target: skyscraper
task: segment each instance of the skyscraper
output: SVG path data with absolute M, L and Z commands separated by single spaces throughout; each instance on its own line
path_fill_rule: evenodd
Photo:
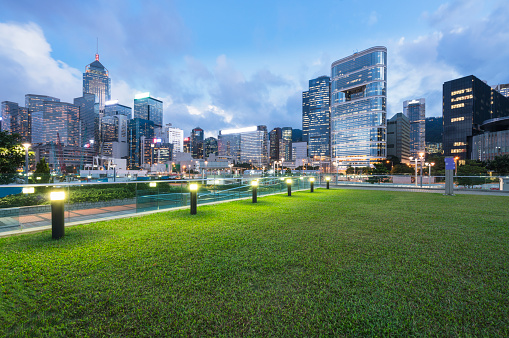
M 163 124 L 163 102 L 154 98 L 150 97 L 150 93 L 149 92 L 136 95 L 134 101 L 134 118 L 139 118 L 155 122 L 154 123 L 154 128 L 162 128 Z
M 348 165 L 355 166 L 366 166 L 371 163 L 383 160 L 386 156 L 386 96 L 387 62 L 387 47 L 373 47 L 333 62 L 331 66 L 331 142 L 332 158 L 345 169 Z
M 173 154 L 180 152 L 184 152 L 184 133 L 182 129 L 177 128 L 169 126 L 168 129 L 168 143 L 173 144 Z
M 132 118 L 132 108 L 130 107 L 125 106 L 118 103 L 118 100 L 110 100 L 112 101 L 107 101 L 105 104 L 104 116 L 108 116 L 123 115 L 130 119 Z
M 30 118 L 30 125 L 31 143 L 33 144 L 44 143 L 44 106 L 45 102 L 60 102 L 59 98 L 44 95 L 30 94 L 25 94 L 25 105 L 27 109 L 28 107 Z
M 413 100 L 408 100 L 403 102 L 403 114 L 409 119 L 410 125 L 410 156 L 414 157 L 418 157 L 418 154 L 425 151 L 425 99 L 423 98 Z
M 191 149 L 192 157 L 198 159 L 204 158 L 203 157 L 203 150 L 204 134 L 204 130 L 199 127 L 197 127 L 192 130 L 191 135 Z
M 95 102 L 99 104 L 99 110 L 103 110 L 105 106 L 106 101 L 111 100 L 111 80 L 109 76 L 108 70 L 99 62 L 99 56 L 97 53 L 95 56 L 95 61 L 90 64 L 86 66 L 85 73 L 83 73 L 83 94 L 94 94 L 96 100 Z
M 44 108 L 43 118 L 44 122 L 44 128 L 43 143 L 50 143 L 61 144 L 67 146 L 80 146 L 80 124 L 79 115 L 80 111 L 79 107 L 73 104 L 64 102 L 44 101 Z
M 396 113 L 392 118 L 388 120 L 387 125 L 387 157 L 391 156 L 395 156 L 403 163 L 409 163 L 410 151 L 410 122 L 407 116 L 402 113 Z
M 262 125 L 236 129 L 224 130 L 220 130 L 218 137 L 218 149 L 219 157 L 230 157 L 237 163 L 250 163 L 256 166 L 261 167 L 268 164 L 268 135 L 266 126 Z
M 217 155 L 218 153 L 218 142 L 216 138 L 212 137 L 209 137 L 205 139 L 203 143 L 203 148 L 204 157 L 207 158 L 210 154 Z
M 509 98 L 505 97 L 501 94 L 473 75 L 445 82 L 443 85 L 443 148 L 445 156 L 457 156 L 461 159 L 470 159 L 472 155 L 472 137 L 482 133 L 482 125 L 487 120 L 509 116 Z
M 84 93 L 82 97 L 74 98 L 73 104 L 79 107 L 80 113 L 82 142 L 82 146 L 90 142 L 97 146 L 100 141 L 100 122 L 101 118 L 99 108 L 99 104 L 95 103 L 96 97 L 94 94 Z M 98 151 L 97 147 L 95 150 Z
M 309 90 L 303 93 L 302 110 L 303 139 L 308 142 L 308 156 L 318 158 L 325 158 L 330 156 L 330 77 L 326 76 L 322 76 L 315 79 L 309 80 Z
M 17 114 L 19 107 L 18 103 L 13 102 L 9 101 L 3 101 L 1 105 L 2 128 L 1 131 L 5 131 L 12 132 L 12 125 L 11 121 L 13 115 Z
M 270 161 L 278 161 L 280 160 L 279 153 L 280 153 L 279 148 L 279 141 L 282 137 L 282 133 L 281 128 L 277 127 L 276 128 L 275 128 L 269 133 L 270 145 Z
M 154 136 L 154 122 L 145 119 L 137 118 L 128 121 L 128 139 L 129 147 L 128 168 L 133 169 L 140 168 L 145 163 L 144 159 L 147 152 L 150 157 L 150 144 Z

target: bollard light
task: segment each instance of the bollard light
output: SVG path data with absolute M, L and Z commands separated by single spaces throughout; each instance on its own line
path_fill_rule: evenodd
M 149 185 L 151 187 L 156 187 L 157 185 L 157 183 L 155 182 L 150 182 Z
M 291 189 L 292 181 L 291 179 L 287 179 L 286 181 L 288 192 L 288 196 L 291 196 Z
M 22 193 L 25 194 L 30 194 L 35 192 L 35 188 L 33 187 L 23 187 L 22 189 Z
M 258 181 L 254 180 L 251 182 L 252 190 L 252 203 L 257 203 L 257 195 Z
M 328 190 L 330 186 L 330 182 L 331 178 L 330 177 L 326 177 L 326 187 Z
M 316 178 L 312 177 L 309 179 L 310 183 L 310 192 L 314 192 L 314 183 L 315 179 Z
M 64 235 L 64 229 L 65 225 L 64 218 L 64 209 L 65 191 L 51 191 L 50 194 L 51 205 L 52 223 L 52 239 L 61 239 Z
M 190 204 L 190 214 L 193 215 L 197 214 L 197 198 L 198 184 L 190 184 L 189 188 L 190 190 L 190 195 L 191 199 Z

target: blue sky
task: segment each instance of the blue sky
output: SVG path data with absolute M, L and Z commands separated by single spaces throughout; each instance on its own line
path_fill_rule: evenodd
M 0 0 L 0 99 L 23 103 L 25 93 L 55 96 L 69 102 L 75 97 L 81 96 L 82 76 L 85 66 L 94 60 L 98 37 L 100 61 L 108 68 L 112 82 L 112 98 L 132 107 L 135 93 L 148 92 L 164 101 L 164 122 L 184 129 L 186 135 L 196 126 L 202 127 L 208 136 L 216 136 L 219 129 L 265 124 L 268 128 L 288 126 L 301 129 L 301 92 L 307 90 L 308 80 L 321 75 L 330 75 L 330 66 L 333 61 L 373 46 L 386 46 L 388 50 L 388 118 L 401 111 L 403 100 L 425 97 L 427 103 L 427 116 L 441 116 L 442 82 L 472 74 L 490 84 L 509 83 L 509 31 L 507 27 L 509 4 L 506 0 L 450 1 L 369 1 L 365 0 L 295 1 L 130 1 L 122 0 L 100 1 L 54 1 Z

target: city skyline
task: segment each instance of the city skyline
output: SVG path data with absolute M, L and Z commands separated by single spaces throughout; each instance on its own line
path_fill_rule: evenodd
M 184 3 L 132 2 L 125 6 L 123 2 L 104 2 L 70 3 L 58 1 L 43 5 L 32 0 L 2 6 L 0 17 L 0 67 L 2 100 L 22 103 L 26 93 L 59 97 L 64 103 L 80 96 L 83 71 L 94 59 L 98 37 L 101 62 L 110 71 L 112 98 L 132 108 L 135 94 L 149 92 L 164 102 L 164 121 L 185 130 L 186 136 L 198 125 L 205 126 L 205 137 L 218 135 L 218 130 L 253 125 L 267 125 L 269 130 L 275 127 L 301 128 L 301 94 L 308 89 L 308 81 L 322 75 L 330 75 L 331 62 L 375 45 L 383 45 L 388 47 L 388 118 L 401 111 L 402 102 L 417 97 L 426 98 L 427 116 L 441 116 L 442 84 L 452 79 L 473 74 L 491 85 L 509 82 L 509 66 L 501 60 L 509 58 L 509 38 L 502 33 L 509 10 L 503 1 L 458 1 L 452 2 L 432 1 L 421 4 L 398 3 L 398 9 L 373 2 L 348 2 L 349 11 L 342 11 L 346 3 L 342 1 L 322 1 L 309 5 L 284 2 L 276 4 L 265 2 L 239 5 L 229 1 L 220 6 L 203 2 L 199 12 L 193 10 L 194 5 Z M 321 14 L 320 20 L 311 20 L 316 14 Z

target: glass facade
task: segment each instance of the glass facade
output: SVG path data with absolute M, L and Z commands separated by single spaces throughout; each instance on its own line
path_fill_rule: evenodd
M 35 111 L 37 112 L 33 112 L 30 114 L 31 122 L 31 143 L 34 144 L 42 144 L 44 141 L 44 112 L 42 111 Z
M 408 100 L 403 102 L 403 112 L 406 117 L 408 117 L 410 124 L 410 156 L 417 157 L 420 152 L 425 152 L 425 98 L 414 100 Z
M 209 137 L 204 140 L 203 146 L 204 150 L 203 148 L 205 158 L 207 158 L 210 154 L 217 155 L 218 153 L 218 143 L 217 139 L 213 137 Z
M 332 99 L 331 110 L 331 144 L 332 158 L 345 168 L 349 165 L 354 166 L 363 166 L 386 159 L 386 111 L 387 51 L 385 47 L 374 47 L 334 62 L 331 67 L 331 95 Z
M 44 125 L 43 143 L 48 143 L 61 144 L 67 146 L 80 146 L 80 120 L 79 118 L 80 108 L 73 104 L 62 102 L 56 102 L 44 101 L 44 111 L 43 115 Z
M 83 94 L 94 94 L 96 100 L 95 102 L 99 104 L 99 110 L 103 110 L 105 106 L 106 101 L 111 100 L 111 80 L 109 76 L 108 70 L 99 62 L 99 56 L 100 55 L 96 54 L 95 61 L 88 65 L 86 67 L 85 73 L 83 73 Z
M 98 144 L 100 140 L 100 122 L 101 118 L 99 108 L 99 104 L 96 104 L 96 97 L 94 94 L 84 93 L 82 97 L 76 98 L 74 100 L 74 105 L 78 106 L 80 110 L 81 129 L 82 141 L 82 146 L 88 143 L 92 140 L 94 140 L 94 144 Z
M 308 155 L 311 157 L 317 157 L 322 158 L 330 156 L 330 77 L 326 76 L 322 76 L 309 81 L 309 91 L 303 92 L 302 113 L 303 137 L 308 143 Z
M 392 118 L 388 120 L 387 125 L 387 157 L 391 156 L 395 156 L 403 163 L 409 163 L 410 151 L 410 122 L 407 116 L 402 113 L 396 113 Z
M 2 122 L 1 131 L 5 131 L 12 132 L 12 125 L 11 123 L 12 115 L 17 114 L 17 109 L 18 111 L 19 107 L 18 103 L 7 101 L 3 101 L 2 103 L 1 112 Z
M 461 159 L 477 158 L 477 155 L 473 153 L 472 143 L 472 137 L 482 133 L 481 125 L 487 120 L 497 118 L 509 116 L 509 99 L 504 96 L 473 75 L 449 81 L 443 84 L 443 124 L 444 128 L 443 137 L 443 148 L 445 156 L 457 156 Z
M 282 133 L 281 128 L 277 127 L 276 128 L 275 128 L 269 133 L 270 145 L 270 161 L 279 161 L 280 157 L 279 156 L 279 141 L 282 137 Z
M 266 126 L 257 126 L 245 128 L 220 131 L 218 138 L 218 152 L 220 157 L 233 159 L 237 163 L 250 163 L 258 167 L 264 166 L 268 164 L 268 134 Z
M 108 116 L 123 115 L 130 119 L 132 118 L 132 108 L 116 103 L 110 103 L 109 105 L 108 101 L 105 106 L 104 113 L 104 117 Z
M 199 127 L 195 127 L 191 132 L 191 153 L 193 158 L 198 159 L 202 159 L 203 157 L 204 151 L 203 153 L 204 131 Z
M 148 96 L 147 97 L 137 98 L 134 101 L 134 118 L 138 118 L 153 121 L 156 128 L 161 128 L 163 125 L 163 102 Z
M 128 121 L 128 138 L 129 148 L 128 167 L 132 170 L 141 167 L 144 163 L 144 155 L 147 151 L 150 157 L 150 144 L 154 136 L 154 122 L 148 120 L 137 118 Z M 147 149 L 147 143 L 149 149 Z

